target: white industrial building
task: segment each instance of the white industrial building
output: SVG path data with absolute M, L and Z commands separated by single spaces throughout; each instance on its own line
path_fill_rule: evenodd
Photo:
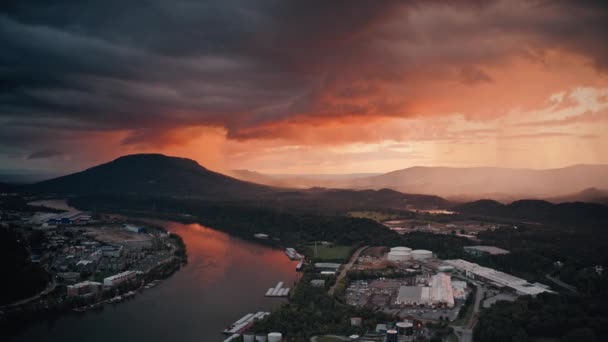
M 448 307 L 454 307 L 454 295 L 451 282 L 451 276 L 444 273 L 438 273 L 432 277 L 429 286 L 401 286 L 396 300 L 394 304 L 401 305 L 444 305 Z
M 108 277 L 104 279 L 104 286 L 109 287 L 113 287 L 125 282 L 133 279 L 137 276 L 137 272 L 133 271 L 126 271 L 121 273 Z
M 497 287 L 506 287 L 521 295 L 530 295 L 534 296 L 543 292 L 553 292 L 543 285 L 529 283 L 525 280 L 502 272 L 460 259 L 455 259 L 453 260 L 446 260 L 445 263 L 464 273 L 468 277 L 482 280 L 488 282 Z

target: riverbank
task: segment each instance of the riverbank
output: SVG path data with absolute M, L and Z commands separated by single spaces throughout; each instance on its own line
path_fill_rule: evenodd
M 183 239 L 176 233 L 170 234 L 162 227 L 149 225 L 147 229 L 137 228 L 138 232 L 129 231 L 135 222 L 130 221 L 118 222 L 113 219 L 106 220 L 96 217 L 85 223 L 51 226 L 36 220 L 37 215 L 24 222 L 23 217 L 29 217 L 30 213 L 17 213 L 18 221 L 7 221 L 7 228 L 18 233 L 17 240 L 27 241 L 27 250 L 36 253 L 36 265 L 43 268 L 50 276 L 51 280 L 46 289 L 35 296 L 0 307 L 0 335 L 13 335 L 29 327 L 33 322 L 54 319 L 67 313 L 102 309 L 105 304 L 115 304 L 133 296 L 151 283 L 156 283 L 171 276 L 188 262 L 188 253 Z M 130 273 L 128 280 L 110 285 L 106 284 L 106 279 L 123 271 Z M 64 210 L 68 209 L 79 212 L 62 201 L 56 200 L 44 204 L 47 208 L 55 202 Z M 39 241 L 34 245 L 32 241 Z
M 290 261 L 283 251 L 252 243 L 217 230 L 196 224 L 184 224 L 150 218 L 150 222 L 166 227 L 168 231 L 181 237 L 187 248 L 188 262 L 180 270 L 150 289 L 145 288 L 132 298 L 116 304 L 105 305 L 101 310 L 89 310 L 86 314 L 71 313 L 59 315 L 42 320 L 7 340 L 13 342 L 26 342 L 38 340 L 77 342 L 84 340 L 95 342 L 107 341 L 126 342 L 141 340 L 152 342 L 161 342 L 169 340 L 192 341 L 220 341 L 224 339 L 220 331 L 248 312 L 270 312 L 279 309 L 287 299 L 263 297 L 265 292 L 279 281 L 290 287 L 297 280 L 296 261 Z

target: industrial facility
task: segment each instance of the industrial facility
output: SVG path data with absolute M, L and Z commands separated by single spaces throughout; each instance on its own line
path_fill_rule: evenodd
M 538 283 L 532 284 L 523 279 L 502 272 L 460 259 L 456 259 L 454 260 L 445 260 L 445 264 L 452 266 L 457 270 L 464 273 L 467 277 L 484 281 L 497 288 L 506 288 L 520 295 L 530 295 L 534 296 L 543 292 L 553 292 L 546 286 Z
M 454 295 L 451 282 L 451 276 L 444 273 L 439 273 L 431 277 L 429 286 L 401 286 L 395 302 L 398 305 L 412 305 L 435 306 L 446 306 L 450 308 L 454 306 Z

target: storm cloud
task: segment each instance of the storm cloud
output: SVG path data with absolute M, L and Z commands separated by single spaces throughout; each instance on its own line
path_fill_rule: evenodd
M 155 146 L 172 137 L 175 130 L 195 126 L 222 128 L 230 140 L 267 139 L 282 135 L 280 124 L 315 123 L 343 118 L 414 117 L 430 114 L 425 102 L 443 102 L 443 94 L 436 94 L 436 81 L 464 83 L 468 87 L 480 87 L 494 82 L 497 76 L 488 73 L 485 68 L 508 63 L 513 57 L 541 62 L 550 52 L 557 51 L 584 58 L 600 75 L 608 70 L 608 8 L 601 1 L 476 1 L 466 2 L 430 1 L 314 1 L 247 0 L 217 1 L 180 0 L 168 2 L 160 0 L 132 1 L 4 1 L 0 8 L 0 142 L 4 150 L 18 149 L 33 158 L 46 154 L 39 152 L 42 141 L 51 146 L 48 151 L 70 149 L 83 136 L 122 132 L 121 144 Z M 453 111 L 464 111 L 456 102 Z

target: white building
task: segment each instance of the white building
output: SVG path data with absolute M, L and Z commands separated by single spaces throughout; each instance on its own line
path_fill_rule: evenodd
M 439 273 L 432 277 L 429 286 L 401 286 L 396 300 L 394 304 L 401 305 L 444 305 L 448 307 L 454 307 L 454 295 L 451 282 L 451 276 L 444 273 Z
M 137 275 L 138 274 L 134 271 L 127 271 L 108 277 L 104 279 L 104 286 L 109 287 L 113 287 L 130 280 L 134 279 Z
M 536 284 L 530 284 L 525 280 L 502 272 L 460 259 L 456 259 L 454 260 L 446 260 L 445 263 L 464 273 L 467 277 L 482 280 L 490 283 L 498 287 L 506 287 L 521 295 L 530 295 L 534 296 L 543 292 L 553 292 L 545 286 L 540 286 Z

